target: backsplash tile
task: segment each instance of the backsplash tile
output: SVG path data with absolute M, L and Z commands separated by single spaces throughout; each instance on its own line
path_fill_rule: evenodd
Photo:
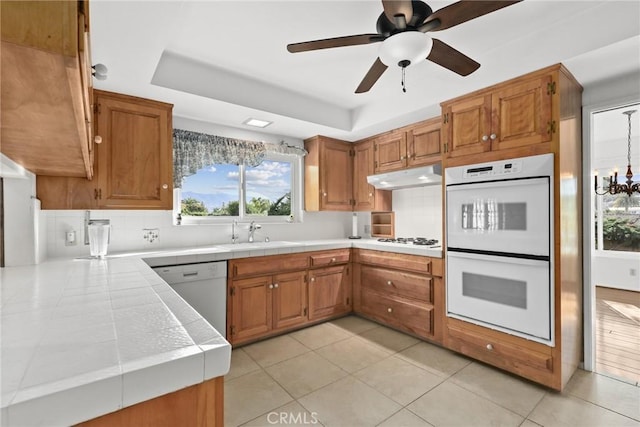
M 435 238 L 442 241 L 442 187 L 439 185 L 394 190 L 392 194 L 393 211 L 395 212 L 395 231 L 396 237 L 416 237 Z

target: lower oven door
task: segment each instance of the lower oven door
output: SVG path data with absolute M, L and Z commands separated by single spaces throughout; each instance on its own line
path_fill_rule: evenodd
M 553 346 L 553 278 L 550 262 L 546 261 L 447 251 L 447 315 L 453 317 Z

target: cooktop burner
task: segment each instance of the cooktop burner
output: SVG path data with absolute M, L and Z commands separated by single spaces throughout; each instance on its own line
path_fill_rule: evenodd
M 438 244 L 438 239 L 429 239 L 422 237 L 411 237 L 409 238 L 399 237 L 396 238 L 381 238 L 377 240 L 380 242 L 396 243 L 405 244 L 410 244 L 426 246 L 432 246 Z

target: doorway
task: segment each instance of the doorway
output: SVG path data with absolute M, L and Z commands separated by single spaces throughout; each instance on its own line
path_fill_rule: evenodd
M 627 180 L 624 176 L 627 169 L 629 147 L 631 154 L 631 165 L 634 170 L 633 182 L 640 181 L 640 103 L 636 102 L 591 111 L 587 121 L 590 125 L 589 161 L 591 176 L 587 209 L 585 215 L 589 222 L 588 245 L 585 262 L 585 271 L 590 271 L 585 301 L 585 315 L 587 320 L 591 317 L 591 324 L 585 324 L 585 368 L 636 385 L 640 383 L 640 193 L 601 194 L 618 171 L 618 183 L 622 184 Z M 599 195 L 594 190 L 597 181 Z M 627 113 L 636 110 L 632 115 Z

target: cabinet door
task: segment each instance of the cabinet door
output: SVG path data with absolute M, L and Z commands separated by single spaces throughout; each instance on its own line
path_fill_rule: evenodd
M 352 144 L 333 140 L 324 140 L 320 150 L 322 159 L 320 163 L 321 185 L 321 199 L 320 210 L 347 211 L 352 211 L 352 189 L 353 169 L 351 153 Z
M 98 118 L 96 134 L 102 137 L 102 143 L 96 147 L 97 167 L 97 177 L 101 196 L 97 202 L 101 208 L 172 209 L 172 160 L 171 105 L 162 103 L 97 91 Z
M 407 165 L 407 149 L 405 132 L 397 131 L 382 136 L 377 139 L 375 143 L 375 173 L 380 173 L 405 168 Z
M 353 194 L 355 202 L 354 210 L 359 211 L 369 211 L 374 209 L 375 203 L 375 188 L 367 182 L 367 176 L 374 174 L 374 160 L 373 139 L 356 144 L 354 147 L 354 177 Z
M 548 86 L 552 80 L 551 74 L 540 77 L 516 82 L 492 94 L 492 150 L 500 150 L 547 142 L 551 140 L 552 135 L 551 114 L 551 94 Z
M 491 96 L 487 94 L 482 96 L 459 100 L 447 105 L 443 106 L 444 122 L 444 129 L 446 141 L 446 156 L 450 158 L 481 153 L 491 149 L 490 137 L 491 123 Z
M 349 297 L 350 289 L 350 276 L 347 265 L 330 267 L 309 271 L 309 320 L 316 320 L 322 318 L 349 311 L 351 302 Z
M 247 279 L 235 280 L 231 282 L 231 294 L 230 299 L 231 319 L 227 335 L 232 343 L 237 343 L 249 339 L 258 337 L 266 333 L 272 329 L 272 293 L 269 287 L 273 284 L 271 275 Z
M 406 133 L 407 141 L 407 157 L 408 166 L 411 167 L 432 164 L 441 160 L 441 142 L 440 133 L 441 123 L 440 118 L 437 118 L 412 129 Z
M 273 278 L 273 325 L 274 329 L 285 328 L 295 326 L 307 322 L 307 285 L 305 279 L 306 271 L 275 275 Z

